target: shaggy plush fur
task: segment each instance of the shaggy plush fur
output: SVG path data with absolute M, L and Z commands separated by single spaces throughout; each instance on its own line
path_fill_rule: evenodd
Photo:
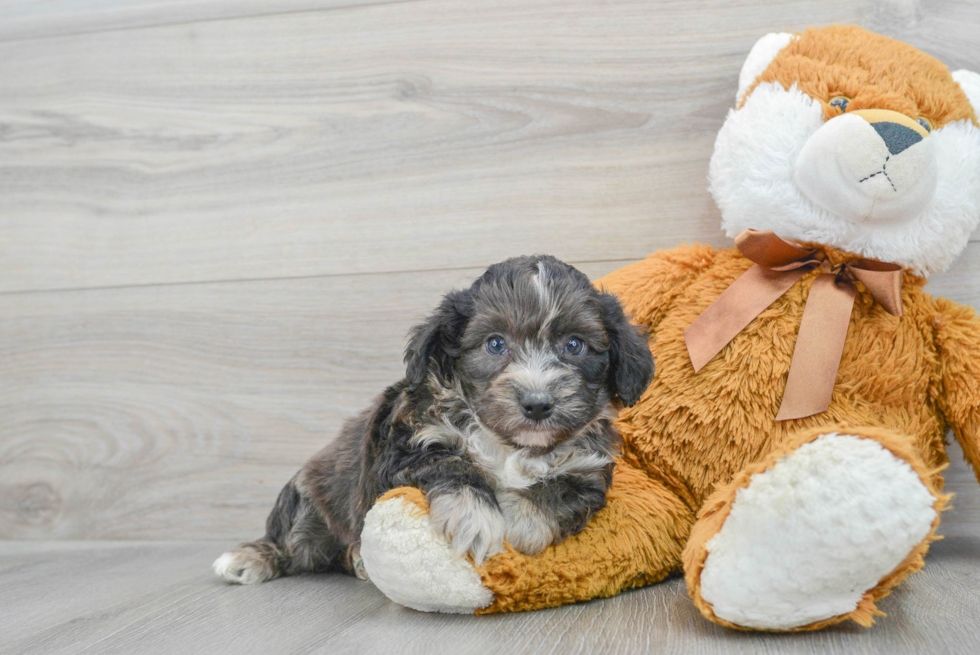
M 694 522 L 694 513 L 661 483 L 617 459 L 606 507 L 594 516 L 584 530 L 531 558 L 510 546 L 475 570 L 481 583 L 474 587 L 473 581 L 458 569 L 460 563 L 473 572 L 466 560 L 447 559 L 448 545 L 429 534 L 421 534 L 419 517 L 429 509 L 418 489 L 399 488 L 382 497 L 369 513 L 362 539 L 362 552 L 373 582 L 392 600 L 423 611 L 494 613 L 531 610 L 614 595 L 626 589 L 656 583 L 678 568 L 685 538 Z M 455 595 L 464 597 L 456 604 L 448 600 Z
M 885 432 L 847 435 L 817 431 L 788 444 L 782 451 L 737 476 L 731 487 L 715 495 L 723 500 L 719 507 L 707 502 L 686 550 L 685 568 L 690 586 L 703 601 L 700 608 L 731 627 L 786 630 L 854 612 L 853 618 L 867 625 L 864 594 L 893 570 L 919 568 L 921 556 L 906 564 L 908 556 L 933 533 L 946 500 L 929 487 L 920 460 Z
M 980 129 L 968 95 L 939 61 L 908 45 L 853 27 L 840 26 L 808 31 L 792 39 L 765 37 L 746 63 L 747 71 L 756 71 L 766 55 L 775 57 L 750 86 L 738 109 L 731 111 L 717 138 L 709 172 L 710 188 L 722 212 L 724 231 L 733 238 L 745 229 L 773 230 L 783 238 L 828 245 L 882 261 L 896 263 L 922 276 L 944 271 L 961 252 L 980 219 Z M 925 140 L 934 164 L 911 174 L 935 177 L 936 190 L 919 215 L 892 222 L 849 220 L 812 201 L 796 182 L 801 151 L 817 134 L 831 129 L 830 121 L 842 112 L 828 103 L 836 97 L 848 97 L 847 113 L 873 108 L 896 111 L 914 119 L 928 119 L 933 133 Z M 971 93 L 975 73 L 957 71 Z M 903 197 L 897 207 L 904 207 L 909 199 Z M 900 156 L 908 159 L 915 154 L 907 151 Z M 840 187 L 835 179 L 824 183 Z
M 403 487 L 384 495 L 367 515 L 362 533 L 361 550 L 371 581 L 392 600 L 417 610 L 453 613 L 471 613 L 494 602 L 493 593 L 481 583 L 481 579 L 468 560 L 456 556 L 450 543 L 434 530 L 429 519 L 429 506 L 422 491 L 413 487 Z M 415 555 L 411 558 L 400 557 L 407 550 Z
M 606 506 L 581 533 L 531 559 L 509 551 L 488 560 L 478 571 L 495 602 L 481 611 L 515 611 L 603 596 L 683 570 L 694 602 L 707 618 L 730 627 L 775 630 L 812 630 L 849 619 L 868 626 L 879 613 L 874 603 L 921 566 L 947 499 L 941 492 L 945 432 L 951 428 L 974 469 L 980 471 L 980 320 L 972 310 L 926 294 L 924 273 L 942 269 L 962 250 L 979 216 L 980 163 L 975 113 L 966 100 L 973 76 L 958 74 L 967 86 L 961 88 L 940 63 L 909 46 L 853 28 L 830 28 L 767 41 L 750 59 L 756 73 L 740 108 L 731 113 L 717 142 L 711 185 L 730 234 L 746 228 L 767 229 L 825 251 L 831 266 L 862 256 L 904 265 L 902 317 L 891 316 L 859 284 L 830 407 L 825 413 L 797 420 L 775 422 L 807 297 L 818 271 L 808 273 L 745 328 L 705 367 L 695 374 L 682 334 L 694 320 L 753 264 L 736 250 L 694 245 L 658 252 L 597 282 L 619 297 L 634 320 L 650 329 L 658 375 L 638 404 L 621 412 L 618 425 L 625 444 Z M 935 203 L 916 219 L 896 226 L 847 224 L 812 205 L 794 187 L 791 174 L 801 145 L 833 115 L 828 100 L 845 93 L 855 109 L 877 107 L 931 120 L 939 177 Z M 757 533 L 782 530 L 789 553 L 773 553 Z M 828 503 L 836 505 L 822 513 L 813 510 Z
M 806 95 L 819 101 L 828 121 L 840 112 L 828 103 L 833 98 L 841 95 L 850 99 L 849 111 L 874 108 L 892 110 L 914 118 L 926 117 L 938 128 L 955 121 L 967 120 L 977 124 L 977 113 L 961 87 L 950 83 L 950 73 L 946 66 L 933 57 L 909 45 L 855 26 L 841 25 L 803 31 L 788 42 L 755 79 L 754 85 L 777 83 L 787 90 L 794 86 Z M 746 95 L 751 95 L 754 87 L 750 85 Z

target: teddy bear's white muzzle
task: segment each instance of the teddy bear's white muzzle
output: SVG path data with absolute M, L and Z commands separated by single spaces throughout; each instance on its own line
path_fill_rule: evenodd
M 886 110 L 862 110 L 848 113 L 827 121 L 804 145 L 795 165 L 794 182 L 803 194 L 815 204 L 836 215 L 856 223 L 902 223 L 918 217 L 926 208 L 935 194 L 937 179 L 933 145 L 927 131 L 902 114 Z

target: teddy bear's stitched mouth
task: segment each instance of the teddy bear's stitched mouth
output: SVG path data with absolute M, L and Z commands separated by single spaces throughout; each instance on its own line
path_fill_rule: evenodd
M 913 144 L 884 139 L 878 130 L 862 116 L 848 114 L 828 121 L 810 136 L 797 158 L 794 167 L 794 182 L 801 193 L 816 206 L 852 223 L 904 224 L 920 216 L 935 194 L 936 167 L 931 140 L 920 138 Z
M 890 155 L 885 158 L 885 161 L 882 166 L 881 170 L 863 178 L 859 180 L 859 184 L 869 180 L 879 175 L 883 175 L 890 185 L 893 191 L 898 192 L 897 188 L 895 187 L 894 183 L 888 175 L 887 170 L 887 164 L 890 158 Z

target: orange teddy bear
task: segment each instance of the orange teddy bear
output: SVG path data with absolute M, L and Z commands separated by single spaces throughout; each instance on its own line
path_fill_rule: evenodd
M 532 609 L 614 594 L 683 570 L 694 602 L 708 619 L 730 627 L 770 630 L 811 630 L 847 619 L 870 626 L 879 600 L 921 566 L 948 498 L 943 494 L 944 434 L 951 427 L 973 468 L 980 464 L 980 321 L 972 310 L 923 292 L 926 276 L 944 270 L 961 253 L 980 217 L 980 75 L 967 71 L 949 72 L 940 62 L 910 46 L 854 27 L 837 26 L 794 34 L 770 34 L 755 44 L 741 72 L 737 102 L 718 135 L 710 169 L 711 189 L 736 248 L 686 247 L 658 252 L 597 282 L 618 295 L 637 323 L 648 326 L 658 375 L 641 400 L 619 416 L 624 445 L 606 506 L 582 532 L 532 558 L 509 549 L 478 568 L 457 557 L 429 526 L 419 490 L 398 488 L 374 504 L 362 535 L 362 555 L 372 581 L 393 600 L 418 609 L 477 613 Z

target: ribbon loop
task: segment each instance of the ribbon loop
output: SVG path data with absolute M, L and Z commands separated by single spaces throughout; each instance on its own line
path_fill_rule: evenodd
M 821 270 L 809 292 L 796 342 L 784 393 L 776 419 L 780 421 L 806 417 L 826 411 L 829 407 L 856 294 L 854 280 L 864 285 L 877 303 L 894 316 L 902 316 L 902 269 L 898 265 L 867 260 L 854 260 L 833 265 L 824 251 L 784 240 L 771 231 L 745 230 L 734 241 L 740 252 L 755 264 L 731 284 L 683 333 L 694 370 L 698 372 L 753 320 L 811 270 Z
M 774 270 L 791 270 L 811 264 L 818 264 L 823 259 L 820 252 L 780 238 L 770 231 L 745 230 L 735 238 L 735 244 L 742 254 L 755 263 Z
M 902 275 L 900 266 L 867 260 L 858 260 L 847 265 L 847 270 L 854 278 L 865 286 L 878 304 L 882 306 L 888 313 L 894 316 L 902 316 L 903 312 L 901 291 Z

